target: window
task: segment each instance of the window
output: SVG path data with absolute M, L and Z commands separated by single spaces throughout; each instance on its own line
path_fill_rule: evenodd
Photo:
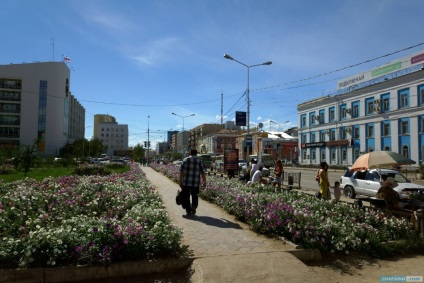
M 319 123 L 324 123 L 325 122 L 324 118 L 325 120 L 324 112 L 320 112 L 319 117 Z
M 336 135 L 335 130 L 331 130 L 330 133 L 330 140 L 332 141 L 336 140 Z
M 340 119 L 346 119 L 347 117 L 347 112 L 346 105 L 344 105 L 340 107 Z
M 329 120 L 330 122 L 335 120 L 335 111 L 334 107 L 333 107 L 329 109 Z
M 342 140 L 343 139 L 347 139 L 347 128 L 343 128 L 341 135 Z
M 306 160 L 307 159 L 307 155 L 306 152 L 307 154 L 306 149 L 304 149 L 302 153 L 304 154 L 302 154 L 303 156 L 303 160 Z
M 382 133 L 383 131 L 383 136 L 390 136 L 390 124 L 388 123 L 384 123 L 383 125 L 383 129 Z
M 316 135 L 314 131 L 312 134 L 311 132 L 311 142 L 315 142 Z
M 402 154 L 404 157 L 408 157 L 409 159 L 409 147 L 405 145 L 403 146 L 402 147 Z
M 326 154 L 324 149 L 322 150 L 321 151 L 321 161 L 325 161 Z
M 400 108 L 403 108 L 408 106 L 408 98 L 406 94 L 402 94 L 400 97 Z
M 424 131 L 424 118 L 421 118 L 421 131 L 419 132 L 423 133 Z
M 374 113 L 374 105 L 373 101 L 367 101 L 367 114 L 371 114 Z
M 325 133 L 323 130 L 320 134 L 320 140 L 321 142 L 325 141 Z
M 390 102 L 389 98 L 383 98 L 382 104 L 382 108 L 383 112 L 386 112 L 390 110 Z
M 334 149 L 331 149 L 331 160 L 334 161 L 336 160 L 336 149 L 332 148 Z
M 372 125 L 367 125 L 366 128 L 366 136 L 367 138 L 371 138 L 374 137 L 374 126 Z
M 312 159 L 312 160 L 316 160 L 316 151 L 314 150 L 313 149 L 311 153 Z
M 354 105 L 352 109 L 352 117 L 359 117 L 359 107 L 358 105 Z
M 403 89 L 398 91 L 399 106 L 397 107 L 401 108 L 405 108 L 409 106 L 409 89 Z
M 409 125 L 408 121 L 401 121 L 401 134 L 409 134 Z
M 306 117 L 307 116 L 303 115 L 301 117 L 301 126 L 302 128 L 306 127 Z
M 342 156 L 342 161 L 347 161 L 347 150 L 348 149 L 344 148 L 342 150 L 342 154 L 341 152 Z
M 353 135 L 352 137 L 357 139 L 357 138 L 361 137 L 359 135 L 359 127 L 354 127 L 352 130 Z
M 355 160 L 360 156 L 360 152 L 359 148 L 355 148 L 354 151 L 354 160 Z
M 423 105 L 424 103 L 424 86 L 420 86 L 418 91 L 419 101 L 419 105 Z

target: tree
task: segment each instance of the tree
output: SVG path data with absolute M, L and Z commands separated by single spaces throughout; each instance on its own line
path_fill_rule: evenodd
M 137 144 L 138 145 L 134 146 L 133 151 L 133 160 L 138 161 L 140 161 L 141 158 L 144 157 L 145 153 L 145 149 L 141 146 L 143 145 Z
M 21 145 L 17 154 L 17 155 L 13 161 L 16 170 L 24 172 L 26 177 L 27 174 L 30 170 L 33 165 L 35 160 L 35 156 L 34 153 L 36 152 L 38 141 L 35 141 L 33 145 L 29 146 L 30 145 Z
M 100 139 L 96 138 L 89 140 L 88 146 L 90 146 L 85 150 L 89 150 L 89 155 L 95 157 L 99 157 L 101 154 L 106 152 L 107 150 L 107 146 L 103 145 Z

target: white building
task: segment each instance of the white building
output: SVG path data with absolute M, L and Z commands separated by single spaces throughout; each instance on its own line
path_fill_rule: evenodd
M 422 51 L 338 82 L 338 90 L 336 95 L 319 98 L 298 105 L 298 116 L 299 160 L 301 164 L 318 164 L 324 160 L 331 165 L 351 165 L 360 154 L 369 152 L 386 150 L 397 152 L 416 161 L 418 165 L 422 165 L 424 150 L 424 51 Z
M 64 62 L 39 62 L 35 63 L 28 63 L 4 65 L 0 65 L 0 145 L 33 145 L 37 139 L 39 153 L 47 155 L 58 155 L 60 150 L 65 144 L 74 140 L 83 138 L 85 119 L 85 110 L 70 93 L 70 70 Z
M 97 114 L 94 118 L 94 138 L 98 138 L 102 143 L 103 145 L 107 146 L 107 150 L 106 154 L 109 156 L 114 156 L 116 151 L 123 151 L 128 150 L 128 125 L 124 124 L 118 124 L 115 119 L 115 118 L 109 115 L 105 115 Z M 109 121 L 111 122 L 104 122 Z

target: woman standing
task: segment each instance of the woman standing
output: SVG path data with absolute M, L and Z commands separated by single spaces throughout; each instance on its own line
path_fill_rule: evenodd
M 319 183 L 320 187 L 320 193 L 323 199 L 327 200 L 331 199 L 329 188 L 330 184 L 329 185 L 328 172 L 327 174 L 328 168 L 328 164 L 325 162 L 321 162 L 320 166 L 319 175 L 320 179 Z
M 282 177 L 284 173 L 282 162 L 281 160 L 277 160 L 274 171 L 275 177 L 273 184 L 275 186 L 279 188 L 277 189 L 281 189 Z

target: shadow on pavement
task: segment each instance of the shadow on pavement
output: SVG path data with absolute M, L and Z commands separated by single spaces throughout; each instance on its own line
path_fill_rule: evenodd
M 225 219 L 219 219 L 207 216 L 187 215 L 183 215 L 183 218 L 190 220 L 197 221 L 203 223 L 207 225 L 215 226 L 221 228 L 241 229 L 243 229 L 239 224 L 229 221 Z

